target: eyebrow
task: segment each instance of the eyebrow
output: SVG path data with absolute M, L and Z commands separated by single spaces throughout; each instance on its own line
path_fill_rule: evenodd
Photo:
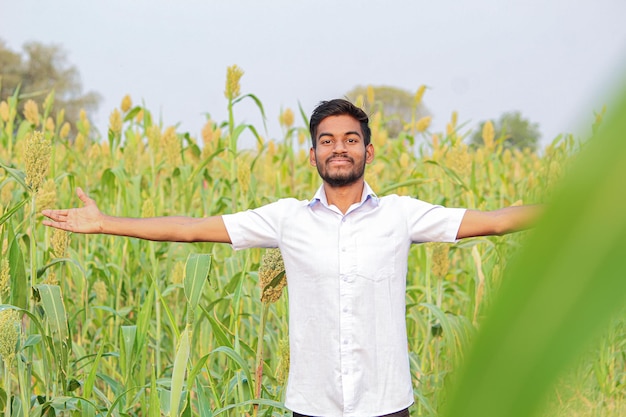
M 343 134 L 345 136 L 352 135 L 356 135 L 360 138 L 361 138 L 361 134 L 357 131 L 348 131 Z M 319 134 L 317 138 L 318 140 L 323 137 L 326 136 L 327 136 L 333 137 L 336 136 L 331 133 L 325 132 L 323 132 Z

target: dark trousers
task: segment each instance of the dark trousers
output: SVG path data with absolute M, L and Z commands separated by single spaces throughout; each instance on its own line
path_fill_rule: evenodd
M 409 412 L 408 408 L 394 413 L 384 415 L 379 417 L 409 417 Z M 307 416 L 294 412 L 292 417 L 314 417 L 312 416 Z

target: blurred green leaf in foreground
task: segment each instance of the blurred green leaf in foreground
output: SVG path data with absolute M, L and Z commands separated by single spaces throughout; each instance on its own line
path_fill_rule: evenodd
M 510 265 L 499 293 L 489 311 L 456 381 L 444 416 L 512 417 L 533 415 L 541 411 L 550 389 L 559 376 L 584 352 L 623 306 L 626 299 L 626 90 L 613 104 L 605 121 L 596 134 L 583 148 L 552 200 L 546 206 L 546 212 L 536 228 L 529 235 L 522 250 Z

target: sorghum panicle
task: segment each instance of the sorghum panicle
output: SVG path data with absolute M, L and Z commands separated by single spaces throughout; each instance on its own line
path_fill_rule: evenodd
M 432 118 L 431 116 L 426 116 L 421 118 L 416 122 L 416 123 L 415 127 L 418 132 L 424 132 L 430 126 Z
M 172 167 L 176 167 L 181 165 L 182 163 L 181 151 L 182 147 L 179 139 L 177 135 L 174 127 L 168 127 L 165 131 L 161 139 L 165 153 L 168 164 Z
M 4 123 L 8 121 L 10 116 L 10 112 L 9 107 L 6 101 L 2 101 L 1 103 L 0 101 L 0 117 Z
M 10 267 L 8 258 L 3 258 L 0 262 L 0 293 L 4 293 L 8 292 L 10 285 Z
M 48 173 L 50 161 L 51 149 L 51 141 L 45 137 L 41 131 L 35 131 L 27 136 L 25 144 L 25 164 L 26 176 L 25 180 L 27 185 L 36 192 L 43 183 Z
M 421 103 L 422 99 L 426 89 L 426 87 L 425 85 L 421 85 L 418 89 L 414 98 L 414 103 L 416 107 Z
M 97 280 L 93 285 L 93 289 L 96 296 L 96 300 L 101 303 L 105 303 L 107 301 L 108 297 L 108 289 L 106 285 L 103 281 L 99 280 Z
M 155 215 L 155 208 L 153 200 L 150 198 L 146 198 L 142 204 L 141 215 L 142 218 L 149 217 L 154 217 Z
M 120 108 L 121 108 L 122 112 L 125 113 L 129 111 L 132 106 L 132 100 L 130 96 L 128 94 L 123 97 Z
M 11 309 L 6 309 L 1 311 L 0 312 L 0 354 L 4 360 L 5 366 L 9 366 L 14 358 L 16 351 L 16 347 L 20 331 L 19 313 L 15 310 Z
M 184 279 L 185 273 L 185 263 L 180 261 L 179 261 L 175 263 L 172 274 L 172 283 L 177 284 L 182 284 Z
M 23 113 L 26 120 L 34 126 L 39 126 L 40 117 L 37 103 L 34 100 L 30 99 L 24 104 L 24 109 Z
M 280 114 L 279 121 L 282 126 L 288 129 L 294 124 L 294 114 L 292 110 L 291 109 L 287 108 Z
M 432 266 L 431 270 L 432 274 L 438 277 L 445 277 L 448 272 L 450 264 L 449 253 L 450 245 L 445 243 L 431 243 L 432 253 Z
M 290 362 L 290 357 L 289 342 L 286 338 L 279 341 L 279 358 L 277 366 L 275 373 L 277 381 L 280 385 L 284 384 L 287 378 L 289 372 Z
M 492 150 L 494 147 L 494 140 L 495 136 L 494 127 L 491 121 L 488 121 L 484 123 L 482 131 L 482 138 L 485 146 L 488 150 Z
M 237 178 L 238 182 L 243 194 L 247 193 L 249 188 L 251 171 L 250 170 L 250 164 L 246 162 L 243 158 L 237 157 L 235 162 L 237 169 Z
M 60 138 L 65 139 L 68 137 L 71 127 L 70 123 L 65 121 L 61 128 L 59 134 Z
M 282 290 L 286 284 L 286 277 L 284 274 L 278 283 L 272 283 L 273 280 L 281 273 L 285 270 L 282 256 L 280 250 L 276 248 L 267 249 L 261 260 L 261 264 L 258 272 L 259 276 L 259 283 L 261 287 L 261 301 L 264 303 L 272 303 L 278 301 L 278 300 L 282 294 Z
M 121 114 L 118 109 L 114 109 L 110 115 L 109 120 L 109 127 L 110 131 L 117 135 L 121 134 L 122 128 L 122 119 Z
M 51 245 L 54 257 L 57 258 L 62 258 L 66 256 L 67 247 L 68 247 L 70 239 L 70 234 L 63 230 L 58 229 L 54 229 L 52 234 L 51 241 Z
M 243 70 L 236 65 L 234 65 L 227 68 L 227 77 L 226 84 L 225 97 L 230 100 L 234 99 L 240 95 L 240 80 L 244 73 Z
M 56 183 L 51 179 L 47 179 L 43 184 L 43 186 L 37 191 L 36 198 L 36 206 L 38 210 L 50 209 L 55 207 L 57 200 L 57 190 Z

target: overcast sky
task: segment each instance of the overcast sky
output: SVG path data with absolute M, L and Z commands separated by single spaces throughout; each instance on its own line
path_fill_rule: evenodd
M 220 122 L 226 118 L 226 101 L 223 94 L 226 68 L 235 63 L 245 71 L 241 92 L 254 94 L 265 104 L 270 138 L 282 136 L 276 120 L 282 107 L 297 110 L 299 102 L 308 114 L 320 100 L 339 97 L 356 85 L 389 85 L 415 91 L 423 83 L 429 87 L 423 101 L 434 116 L 434 129 L 442 131 L 453 110 L 458 112 L 459 120 L 471 127 L 486 119 L 497 119 L 503 112 L 519 110 L 523 116 L 540 125 L 544 144 L 561 132 L 581 132 L 591 124 L 594 111 L 599 111 L 616 87 L 624 84 L 626 65 L 626 0 L 515 1 L 497 0 L 382 1 L 274 0 L 114 0 L 100 1 L 58 0 L 52 1 L 0 0 L 0 36 L 13 51 L 20 51 L 27 40 L 61 45 L 80 72 L 84 91 L 97 91 L 104 97 L 95 121 L 101 132 L 106 128 L 109 114 L 128 93 L 136 104 L 142 102 L 167 125 L 180 123 L 181 129 L 198 138 L 207 112 Z M 261 127 L 260 120 L 250 102 L 236 107 L 236 117 Z

